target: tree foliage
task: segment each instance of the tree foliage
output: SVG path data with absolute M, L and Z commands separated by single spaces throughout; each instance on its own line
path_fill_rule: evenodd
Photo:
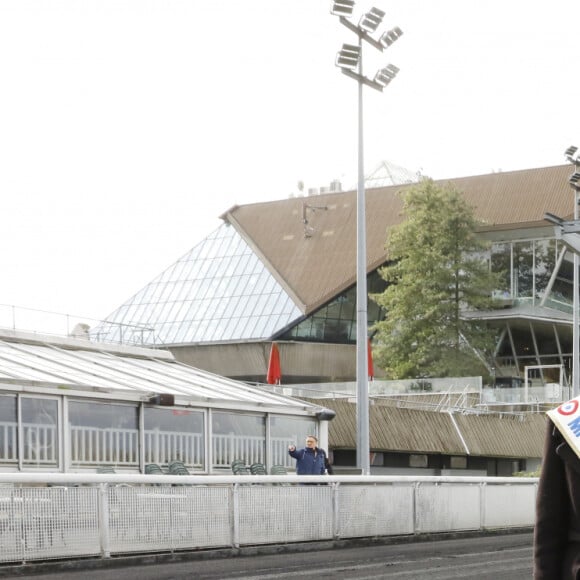
M 385 369 L 390 378 L 404 378 L 458 376 L 485 374 L 484 360 L 489 357 L 495 343 L 495 332 L 484 323 L 465 317 L 465 312 L 489 308 L 493 305 L 492 291 L 498 287 L 497 275 L 492 274 L 485 256 L 487 244 L 476 236 L 477 221 L 471 208 L 455 189 L 438 187 L 432 180 L 425 180 L 404 192 L 404 221 L 389 231 L 386 248 L 389 264 L 379 271 L 388 284 L 385 291 L 372 297 L 386 312 L 386 319 L 375 324 L 375 363 Z

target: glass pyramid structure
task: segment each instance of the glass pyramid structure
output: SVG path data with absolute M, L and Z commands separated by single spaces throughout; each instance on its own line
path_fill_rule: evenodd
M 302 317 L 301 311 L 248 245 L 233 227 L 225 223 L 126 302 L 90 332 L 92 340 L 144 345 L 167 345 L 268 339 L 276 332 Z

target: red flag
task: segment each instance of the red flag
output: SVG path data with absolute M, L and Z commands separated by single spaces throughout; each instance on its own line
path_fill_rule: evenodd
M 278 347 L 276 342 L 272 342 L 269 361 L 267 375 L 267 384 L 280 384 L 282 375 L 281 374 L 280 357 Z
M 368 374 L 369 380 L 373 380 L 374 378 L 374 369 L 371 344 L 370 339 L 369 337 L 367 340 L 367 352 L 368 370 Z

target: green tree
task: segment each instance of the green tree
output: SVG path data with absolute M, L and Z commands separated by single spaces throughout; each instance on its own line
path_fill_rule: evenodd
M 489 360 L 497 334 L 483 322 L 467 317 L 464 313 L 493 307 L 492 292 L 498 285 L 499 275 L 491 272 L 487 258 L 487 244 L 476 236 L 477 222 L 472 209 L 457 191 L 451 188 L 443 188 L 426 179 L 403 193 L 405 221 L 389 230 L 386 248 L 389 264 L 379 271 L 388 284 L 385 292 L 371 296 L 386 312 L 386 319 L 375 324 L 375 346 L 374 353 L 376 364 L 384 368 L 390 378 L 444 377 L 486 374 L 484 360 Z

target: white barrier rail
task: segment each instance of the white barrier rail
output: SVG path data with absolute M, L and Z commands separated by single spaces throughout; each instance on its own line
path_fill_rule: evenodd
M 92 467 L 104 464 L 135 469 L 139 467 L 140 442 L 138 429 L 105 428 L 71 425 L 69 429 L 68 438 L 70 461 L 73 468 Z M 156 429 L 143 430 L 143 443 L 144 463 L 155 463 L 165 466 L 173 460 L 179 460 L 192 469 L 206 469 L 204 433 L 193 433 L 189 431 L 171 431 Z M 229 468 L 233 460 L 244 460 L 246 464 L 265 463 L 266 445 L 265 436 L 240 435 L 235 433 L 221 434 L 213 433 L 212 438 L 213 468 Z M 23 463 L 27 465 L 57 467 L 59 443 L 57 426 L 32 423 L 24 423 L 23 428 Z M 18 425 L 14 422 L 0 422 L 0 462 L 4 467 L 18 462 Z M 297 435 L 282 437 L 270 437 L 270 464 L 291 467 L 295 461 L 288 455 L 288 446 L 301 438 Z
M 534 524 L 537 478 L 370 476 L 181 476 L 14 473 L 1 473 L 0 478 L 0 562 L 23 562 L 41 559 L 99 556 L 106 558 L 113 554 L 168 551 L 369 537 L 409 535 L 427 533 L 530 527 Z

